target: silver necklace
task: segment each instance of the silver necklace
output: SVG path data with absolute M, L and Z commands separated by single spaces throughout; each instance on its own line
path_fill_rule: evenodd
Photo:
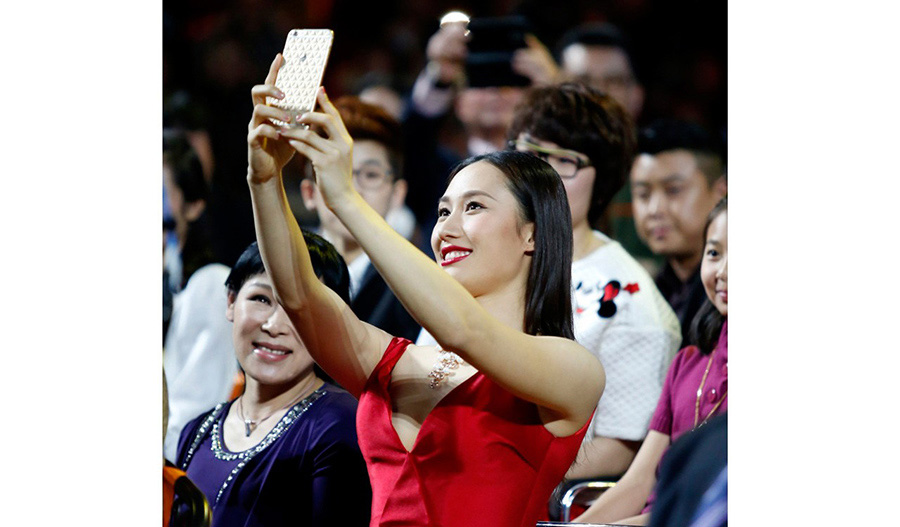
M 438 350 L 439 356 L 428 376 L 431 380 L 429 386 L 433 389 L 438 389 L 445 379 L 453 375 L 460 365 L 464 363 L 463 359 L 455 353 L 439 347 Z
M 216 459 L 227 461 L 239 460 L 238 464 L 234 467 L 218 491 L 215 501 L 216 505 L 231 482 L 249 461 L 272 444 L 298 419 L 311 407 L 314 402 L 327 393 L 323 385 L 288 411 L 260 443 L 248 450 L 236 453 L 226 452 L 223 447 L 219 427 L 219 415 L 227 403 L 220 403 L 209 415 L 199 428 L 190 447 L 187 452 L 181 468 L 186 471 L 195 452 L 211 428 L 211 449 Z
M 238 414 L 240 418 L 244 423 L 245 427 L 245 437 L 249 437 L 255 428 L 259 426 L 263 422 L 271 417 L 280 411 L 290 407 L 303 397 L 306 393 L 302 392 L 286 405 L 275 410 L 265 417 L 259 420 L 252 420 L 244 417 L 242 409 L 242 405 L 243 395 L 241 395 L 238 401 Z

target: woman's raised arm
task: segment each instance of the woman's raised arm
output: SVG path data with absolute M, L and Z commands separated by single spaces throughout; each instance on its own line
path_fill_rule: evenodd
M 302 233 L 290 209 L 283 186 L 282 169 L 294 154 L 293 148 L 281 139 L 284 131 L 272 125 L 269 119 L 292 120 L 282 110 L 266 105 L 266 96 L 282 98 L 282 94 L 274 85 L 283 59 L 280 53 L 274 61 L 264 84 L 255 86 L 252 90 L 254 109 L 248 132 L 248 181 L 252 201 L 257 240 L 263 261 L 273 283 L 276 298 L 287 312 L 314 360 L 350 393 L 359 396 L 369 375 L 377 364 L 391 337 L 382 331 L 359 320 L 338 295 L 321 283 L 315 274 Z
M 538 405 L 547 429 L 558 436 L 571 435 L 588 421 L 603 390 L 605 379 L 602 367 L 593 355 L 574 341 L 556 337 L 537 337 L 524 334 L 519 328 L 512 328 L 490 315 L 463 286 L 392 229 L 357 193 L 352 184 L 352 141 L 337 111 L 321 89 L 317 100 L 324 111 L 305 114 L 299 121 L 324 130 L 326 138 L 313 131 L 297 128 L 281 133 L 298 152 L 310 159 L 315 168 L 317 184 L 328 206 L 338 217 L 364 249 L 377 269 L 413 317 L 435 337 L 443 348 L 455 351 L 467 361 L 511 392 Z

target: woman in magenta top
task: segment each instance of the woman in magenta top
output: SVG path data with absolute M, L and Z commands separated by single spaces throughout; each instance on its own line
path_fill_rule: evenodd
M 651 420 L 649 432 L 633 462 L 615 487 L 604 493 L 575 521 L 589 523 L 609 523 L 633 525 L 644 525 L 648 521 L 653 488 L 656 482 L 656 470 L 669 445 L 684 433 L 702 425 L 713 416 L 726 411 L 727 407 L 727 197 L 720 201 L 709 215 L 705 235 L 705 247 L 701 264 L 701 278 L 708 300 L 696 315 L 691 327 L 690 340 L 696 344 L 682 349 L 676 356 L 669 370 L 657 408 Z
M 264 84 L 252 88 L 254 110 L 248 134 L 249 181 L 259 244 L 277 296 L 318 364 L 359 400 L 357 428 L 373 488 L 372 525 L 533 526 L 545 510 L 548 497 L 573 460 L 605 383 L 603 368 L 593 355 L 573 340 L 569 282 L 572 253 L 571 221 L 565 190 L 556 172 L 544 162 L 521 152 L 501 152 L 468 160 L 455 169 L 438 207 L 438 222 L 431 236 L 437 265 L 388 226 L 357 192 L 352 160 L 352 141 L 337 112 L 321 89 L 317 99 L 323 111 L 293 117 L 265 104 L 266 97 L 283 97 L 274 84 L 283 59 L 278 55 Z M 361 246 L 410 314 L 434 337 L 440 346 L 417 346 L 360 321 L 339 297 L 317 280 L 311 268 L 307 250 L 284 193 L 281 170 L 296 152 L 309 159 L 315 171 L 317 185 L 326 203 Z M 271 119 L 288 120 L 312 127 L 277 128 Z

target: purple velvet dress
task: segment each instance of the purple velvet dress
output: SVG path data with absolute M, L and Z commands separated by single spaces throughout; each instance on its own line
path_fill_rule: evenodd
M 229 452 L 222 441 L 222 423 L 232 403 L 223 403 L 192 421 L 185 427 L 180 437 L 177 464 L 206 495 L 213 510 L 212 524 L 216 527 L 296 525 L 300 526 L 341 525 L 362 527 L 368 525 L 371 505 L 371 492 L 365 464 L 359 449 L 355 426 L 356 400 L 346 391 L 327 383 L 312 394 L 292 407 L 272 430 L 257 446 L 242 452 Z

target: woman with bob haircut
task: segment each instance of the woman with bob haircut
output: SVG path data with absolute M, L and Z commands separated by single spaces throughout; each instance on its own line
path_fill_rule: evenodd
M 396 232 L 358 195 L 352 177 L 352 141 L 334 107 L 321 89 L 317 98 L 322 110 L 293 117 L 265 104 L 266 97 L 283 97 L 274 84 L 283 59 L 278 54 L 264 84 L 252 88 L 254 110 L 248 131 L 248 178 L 261 253 L 273 279 L 275 293 L 319 365 L 359 400 L 357 426 L 373 489 L 371 525 L 532 526 L 546 511 L 547 498 L 574 459 L 604 385 L 604 371 L 596 357 L 574 341 L 569 290 L 572 251 L 571 222 L 564 188 L 550 165 L 524 153 L 502 152 L 467 160 L 452 175 L 438 206 L 438 220 L 431 239 L 437 265 Z M 285 196 L 280 170 L 296 152 L 311 160 L 324 201 L 361 245 L 411 315 L 434 336 L 439 346 L 417 346 L 360 321 L 339 297 L 315 279 L 303 239 Z M 269 119 L 287 119 L 310 127 L 277 128 Z
M 177 464 L 204 493 L 212 509 L 212 524 L 216 527 L 295 524 L 313 526 L 337 525 L 362 527 L 368 523 L 371 494 L 365 463 L 360 451 L 355 428 L 356 399 L 322 377 L 284 309 L 275 301 L 271 282 L 255 242 L 242 253 L 226 280 L 228 307 L 225 316 L 233 325 L 234 350 L 246 378 L 244 392 L 236 400 L 219 404 L 187 424 L 179 439 Z M 316 234 L 303 233 L 315 279 L 339 298 L 349 301 L 349 275 L 344 261 L 332 245 Z

